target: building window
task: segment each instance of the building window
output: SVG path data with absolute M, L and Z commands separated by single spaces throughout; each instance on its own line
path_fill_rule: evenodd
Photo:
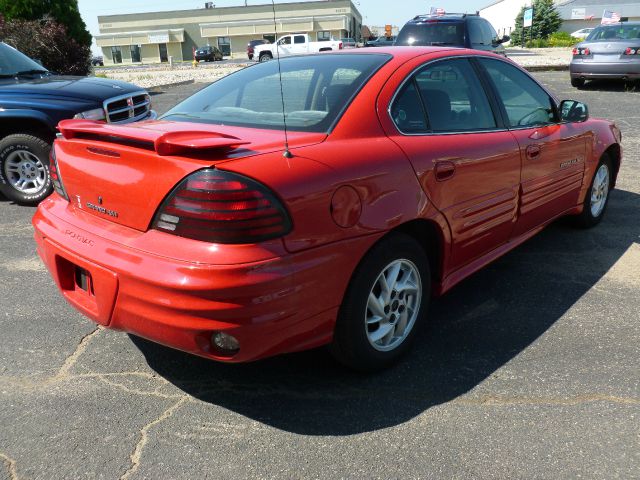
M 131 58 L 132 62 L 141 62 L 141 50 L 140 45 L 131 45 L 130 48 L 131 54 Z
M 331 39 L 331 32 L 329 31 L 320 31 L 318 32 L 317 33 L 317 41 L 330 41 Z
M 121 47 L 117 46 L 112 46 L 111 48 L 111 52 L 114 65 L 115 63 L 119 63 L 118 64 L 122 63 L 122 56 Z
M 231 44 L 230 37 L 217 37 L 218 47 L 221 51 L 224 56 L 230 56 L 231 54 Z
M 159 49 L 160 61 L 163 62 L 168 62 L 168 57 L 167 44 L 165 43 L 161 43 L 159 44 L 158 45 Z

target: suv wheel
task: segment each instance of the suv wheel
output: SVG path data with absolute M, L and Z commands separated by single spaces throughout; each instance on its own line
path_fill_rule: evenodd
M 12 134 L 0 140 L 0 192 L 5 195 L 8 199 L 20 204 L 29 205 L 36 205 L 53 191 L 49 171 L 49 156 L 51 144 L 42 138 L 27 134 Z

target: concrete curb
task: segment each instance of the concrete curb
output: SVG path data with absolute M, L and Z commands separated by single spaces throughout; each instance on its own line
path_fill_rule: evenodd
M 185 85 L 189 85 L 195 82 L 194 78 L 189 80 L 187 80 L 176 82 L 170 83 L 151 86 L 146 88 L 147 91 L 151 93 L 161 93 L 161 90 L 165 89 Z
M 569 65 L 540 65 L 524 66 L 520 65 L 526 70 L 531 72 L 552 71 L 569 71 Z

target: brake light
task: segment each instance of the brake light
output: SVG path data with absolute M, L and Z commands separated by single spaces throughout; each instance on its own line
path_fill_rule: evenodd
M 255 243 L 284 236 L 291 230 L 290 218 L 282 202 L 265 186 L 249 178 L 233 173 L 212 169 L 204 169 L 190 175 L 174 188 L 157 212 L 153 222 L 153 228 L 171 234 L 212 243 L 235 244 Z
M 627 47 L 624 52 L 625 55 L 640 55 L 640 47 L 637 48 Z
M 59 173 L 55 151 L 55 142 L 51 148 L 49 158 L 49 173 L 54 189 L 60 196 L 69 201 L 68 195 L 67 195 L 63 185 L 62 180 Z
M 341 41 L 339 44 L 339 48 L 340 50 L 343 49 L 343 44 Z
M 590 55 L 590 50 L 587 46 L 587 48 L 573 48 L 572 53 L 574 56 L 577 55 Z

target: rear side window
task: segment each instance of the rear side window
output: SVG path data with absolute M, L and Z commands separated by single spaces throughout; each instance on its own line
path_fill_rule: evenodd
M 506 110 L 510 126 L 515 127 L 523 127 L 543 125 L 555 123 L 555 116 L 552 99 L 533 79 L 517 68 L 502 61 L 484 58 L 478 59 L 486 70 L 495 87 L 496 91 Z
M 497 124 L 484 90 L 478 80 L 474 70 L 466 59 L 456 59 L 436 62 L 427 66 L 414 75 L 397 97 L 391 109 L 393 120 L 403 133 L 419 133 L 426 130 L 436 133 L 468 132 L 495 129 Z M 426 120 L 423 116 L 426 111 Z
M 409 46 L 451 45 L 452 46 L 464 46 L 464 23 L 459 21 L 451 21 L 429 20 L 424 23 L 416 24 L 406 24 L 400 32 L 396 41 L 396 45 Z
M 304 44 L 305 42 L 305 37 L 303 36 L 295 36 L 294 39 L 294 43 L 297 44 Z

